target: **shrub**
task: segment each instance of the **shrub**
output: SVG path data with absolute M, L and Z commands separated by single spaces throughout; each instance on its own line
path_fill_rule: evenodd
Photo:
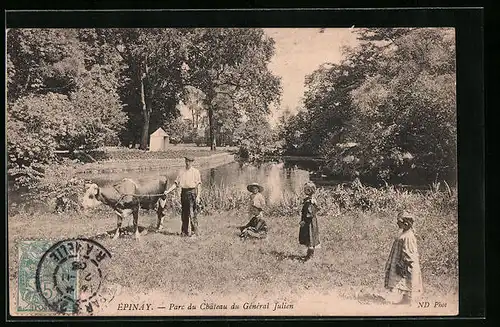
M 93 150 L 103 145 L 106 140 L 115 136 L 115 132 L 123 122 L 125 118 L 119 111 L 118 102 L 112 99 L 107 102 L 96 96 L 94 92 L 86 89 L 82 89 L 72 94 L 69 98 L 65 95 L 52 93 L 48 93 L 44 95 L 30 95 L 19 99 L 8 108 L 7 124 L 8 174 L 16 189 L 33 187 L 43 177 L 44 166 L 57 161 L 55 150 L 60 149 L 66 149 L 72 152 L 78 149 Z M 118 112 L 113 115 L 112 110 Z
M 79 211 L 81 208 L 81 198 L 85 191 L 85 180 L 83 179 L 74 177 L 74 170 L 69 166 L 61 166 L 57 165 L 48 169 L 45 178 L 40 178 L 38 182 L 34 185 L 30 191 L 21 195 L 22 202 L 24 207 L 41 207 L 51 212 L 61 213 L 64 212 Z
M 7 116 L 7 141 L 8 163 L 8 174 L 13 182 L 15 188 L 28 188 L 34 186 L 43 175 L 45 165 L 52 162 L 56 159 L 54 152 L 58 145 L 58 138 L 61 138 L 65 133 L 66 128 L 64 124 L 64 119 L 65 111 L 69 105 L 66 97 L 61 95 L 50 94 L 38 97 L 32 96 L 22 98 L 9 108 Z
M 416 212 L 428 212 L 439 215 L 457 214 L 457 201 L 455 193 L 450 194 L 442 191 L 416 192 L 405 190 L 399 190 L 392 186 L 381 189 L 365 186 L 357 181 L 351 184 L 341 184 L 331 188 L 318 188 L 315 196 L 320 210 L 318 214 L 322 216 L 334 216 L 342 213 L 354 211 L 392 214 L 402 210 L 408 210 Z M 206 213 L 235 210 L 246 210 L 248 203 L 248 191 L 241 189 L 224 185 L 208 187 L 203 190 L 204 209 Z M 295 191 L 285 190 L 276 201 L 269 203 L 265 210 L 266 215 L 273 216 L 296 216 L 301 210 L 303 195 Z M 168 207 L 180 213 L 180 201 L 178 195 L 170 195 L 168 203 Z

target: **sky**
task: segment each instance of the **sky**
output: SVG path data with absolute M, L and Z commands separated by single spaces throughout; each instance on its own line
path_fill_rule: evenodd
M 272 28 L 270 29 L 264 29 L 265 33 L 275 40 L 275 54 L 269 66 L 270 70 L 276 75 L 281 77 L 282 81 L 282 96 L 280 108 L 290 108 L 293 112 L 295 108 L 301 104 L 302 99 L 305 89 L 304 83 L 306 76 L 310 74 L 322 64 L 328 62 L 337 63 L 342 59 L 341 48 L 344 46 L 352 46 L 356 44 L 356 38 L 353 29 L 345 28 L 325 28 L 321 34 L 319 28 Z M 282 114 L 279 108 L 273 108 L 272 120 L 275 120 Z
M 274 39 L 275 43 L 275 53 L 269 65 L 269 69 L 276 75 L 281 77 L 282 87 L 282 97 L 280 106 L 271 108 L 270 122 L 274 125 L 282 113 L 280 108 L 289 108 L 293 113 L 297 106 L 300 106 L 305 89 L 304 84 L 306 76 L 310 74 L 322 64 L 327 62 L 338 63 L 342 57 L 341 50 L 342 46 L 351 46 L 356 44 L 356 39 L 353 29 L 345 28 L 269 28 L 264 30 L 267 35 Z M 188 108 L 180 108 L 184 118 L 190 114 Z

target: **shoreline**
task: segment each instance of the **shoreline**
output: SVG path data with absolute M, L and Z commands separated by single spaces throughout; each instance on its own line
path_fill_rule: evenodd
M 171 159 L 134 159 L 126 160 L 106 161 L 95 163 L 87 163 L 75 168 L 75 175 L 87 175 L 107 173 L 112 173 L 132 171 L 142 171 L 166 169 L 181 169 L 184 165 L 184 158 L 173 158 Z M 235 155 L 228 152 L 224 152 L 208 156 L 195 157 L 196 166 L 199 168 L 204 169 L 214 168 L 229 163 L 235 162 Z

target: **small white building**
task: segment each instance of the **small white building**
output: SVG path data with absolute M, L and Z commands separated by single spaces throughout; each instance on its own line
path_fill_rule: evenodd
M 150 136 L 149 151 L 164 151 L 168 147 L 169 141 L 169 135 L 160 127 L 153 133 Z

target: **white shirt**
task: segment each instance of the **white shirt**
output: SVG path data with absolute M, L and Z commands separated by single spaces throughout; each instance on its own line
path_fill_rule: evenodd
M 191 167 L 190 169 L 186 169 L 184 168 L 179 171 L 177 178 L 174 183 L 179 187 L 184 188 L 196 188 L 200 183 L 201 185 L 201 176 L 199 171 L 195 168 Z
M 249 204 L 249 216 L 251 217 L 255 216 L 259 214 L 261 210 L 263 210 L 266 204 L 265 201 L 264 197 L 260 192 L 255 194 L 251 194 Z

